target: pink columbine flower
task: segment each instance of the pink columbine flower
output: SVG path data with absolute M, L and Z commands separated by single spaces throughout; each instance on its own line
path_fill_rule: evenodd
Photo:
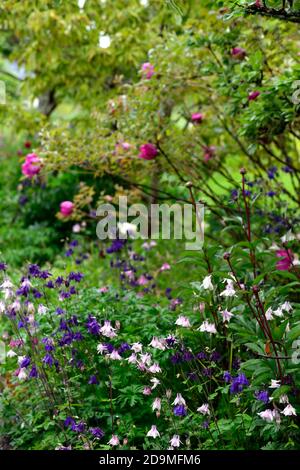
M 28 154 L 25 158 L 25 162 L 22 166 L 22 174 L 28 178 L 32 178 L 40 172 L 41 168 L 41 161 L 39 157 L 34 153 L 30 154 Z
M 142 73 L 145 78 L 149 80 L 154 75 L 155 71 L 154 70 L 154 66 L 149 62 L 147 62 L 142 64 Z
M 222 315 L 223 323 L 227 322 L 231 321 L 230 320 L 234 315 L 226 309 L 223 312 L 222 310 Z
M 193 113 L 191 116 L 191 121 L 195 124 L 200 124 L 203 120 L 204 117 L 202 113 L 198 112 L 197 113 Z
M 268 422 L 273 422 L 275 418 L 275 414 L 274 412 L 275 410 L 268 409 L 266 410 L 258 413 L 258 414 L 262 419 Z
M 163 264 L 160 269 L 161 273 L 163 271 L 170 270 L 171 268 L 171 266 L 167 263 L 163 263 Z
M 143 394 L 147 396 L 151 395 L 152 391 L 150 387 L 148 386 L 147 386 L 143 388 Z
M 292 267 L 293 263 L 294 255 L 292 251 L 293 250 L 288 249 L 288 250 L 283 249 L 281 250 L 276 251 L 276 257 L 281 259 L 276 263 L 276 269 L 279 270 L 288 270 Z
M 203 158 L 205 162 L 207 162 L 213 158 L 215 156 L 216 152 L 216 147 L 214 146 L 205 146 L 203 147 L 204 153 Z
M 161 409 L 161 399 L 159 398 L 155 398 L 154 402 L 152 404 L 152 409 L 153 411 L 157 410 L 160 411 Z
M 191 327 L 191 325 L 189 320 L 186 316 L 182 316 L 182 315 L 178 317 L 175 323 L 176 325 L 184 327 Z
M 60 212 L 63 217 L 67 217 L 71 215 L 73 212 L 75 207 L 73 202 L 69 201 L 63 201 L 60 205 Z
M 143 347 L 141 343 L 137 342 L 136 342 L 132 344 L 131 348 L 135 353 L 140 352 L 142 351 L 142 347 Z
M 220 293 L 220 296 L 228 297 L 232 297 L 236 296 L 235 290 L 234 288 L 234 284 L 232 279 L 226 279 L 222 282 L 226 282 L 227 284 L 225 290 Z
M 117 435 L 112 435 L 112 437 L 108 443 L 109 445 L 114 446 L 118 446 L 120 443 L 119 439 Z
M 210 414 L 209 405 L 206 403 L 204 404 L 198 408 L 197 407 L 197 411 L 204 415 L 208 415 Z
M 160 436 L 160 434 L 158 430 L 157 429 L 156 425 L 152 425 L 150 430 L 148 431 L 147 436 L 147 437 L 151 437 L 155 438 Z
M 252 101 L 256 100 L 261 93 L 259 92 L 261 91 L 255 90 L 257 91 L 253 91 L 249 93 L 248 97 L 248 101 Z
M 170 444 L 172 448 L 177 447 L 181 446 L 180 445 L 180 441 L 181 443 L 179 435 L 173 435 L 173 436 L 170 441 Z
M 208 332 L 210 334 L 216 334 L 217 332 L 216 328 L 214 324 L 209 322 L 206 320 L 205 320 L 198 329 L 199 331 L 204 332 Z
M 104 324 L 100 329 L 100 331 L 102 335 L 107 337 L 112 338 L 116 336 L 115 329 L 116 328 L 113 328 L 110 321 L 108 320 L 107 319 L 104 323 Z
M 239 47 L 233 47 L 231 51 L 231 55 L 233 58 L 240 59 L 244 59 L 246 55 L 246 51 L 243 48 Z
M 103 293 L 107 293 L 109 290 L 110 289 L 106 286 L 102 286 L 104 287 L 99 288 L 99 292 Z
M 164 351 L 166 349 L 165 340 L 163 339 L 161 340 L 156 337 L 153 337 L 149 345 L 156 349 L 158 349 Z
M 295 409 L 292 405 L 288 404 L 281 413 L 286 416 L 296 416 L 297 414 Z
M 158 363 L 155 363 L 149 367 L 148 371 L 154 374 L 162 372 L 161 368 Z
M 137 280 L 137 284 L 140 286 L 141 286 L 145 285 L 149 283 L 149 281 L 145 275 L 141 275 Z
M 150 143 L 148 143 L 141 145 L 140 148 L 139 147 L 140 152 L 138 156 L 139 158 L 147 160 L 151 160 L 155 159 L 158 154 L 158 150 L 156 146 L 154 144 Z
M 122 360 L 122 358 L 119 354 L 117 350 L 113 350 L 112 353 L 109 354 L 110 359 L 115 360 Z
M 142 363 L 149 366 L 151 364 L 151 360 L 152 358 L 151 354 L 147 353 L 143 353 L 145 354 L 141 354 L 140 357 Z
M 177 405 L 182 405 L 186 406 L 186 402 L 185 400 L 180 393 L 177 393 L 176 397 L 173 403 L 172 404 L 176 406 Z
M 135 353 L 133 353 L 128 357 L 127 361 L 128 359 L 128 363 L 132 364 L 136 364 L 138 362 L 137 357 Z

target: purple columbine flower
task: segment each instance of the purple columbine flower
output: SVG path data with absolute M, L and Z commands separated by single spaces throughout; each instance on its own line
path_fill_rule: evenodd
M 74 423 L 75 425 L 75 421 L 72 417 L 68 416 L 65 420 L 64 422 L 64 426 L 67 427 L 69 427 L 73 425 Z
M 131 348 L 129 344 L 125 342 L 126 343 L 122 343 L 120 347 L 118 349 L 119 354 L 121 354 L 128 350 L 132 349 Z
M 233 378 L 230 388 L 230 393 L 232 393 L 233 394 L 242 392 L 245 387 L 248 386 L 249 386 L 249 382 L 245 375 L 242 373 L 237 376 L 238 377 Z
M 206 360 L 207 358 L 207 357 L 206 353 L 202 352 L 198 352 L 200 353 L 197 353 L 196 357 L 200 360 Z
M 174 415 L 180 417 L 186 416 L 187 415 L 187 411 L 184 405 L 180 404 L 182 405 L 176 405 L 173 410 Z
M 61 276 L 60 276 L 56 278 L 55 283 L 57 286 L 61 286 L 64 282 L 64 278 Z
M 51 354 L 47 353 L 44 357 L 42 361 L 45 364 L 51 367 L 53 365 L 54 361 L 54 360 Z
M 178 363 L 182 362 L 182 357 L 180 353 L 178 352 L 175 353 L 175 354 L 170 357 L 170 361 L 174 364 L 180 364 Z
M 263 402 L 264 404 L 268 404 L 269 402 L 269 396 L 268 391 L 266 391 L 262 390 L 255 393 L 255 395 L 256 399 Z
M 38 376 L 38 371 L 36 366 L 34 364 L 31 369 L 29 374 L 29 378 L 37 378 Z
M 230 383 L 232 379 L 231 374 L 227 371 L 225 371 L 223 375 L 223 379 L 226 383 Z
M 78 246 L 79 243 L 78 240 L 74 240 L 70 242 L 69 245 L 69 246 L 74 248 Z
M 58 307 L 56 310 L 56 314 L 59 315 L 61 315 L 65 313 L 65 312 L 62 308 Z
M 219 352 L 215 351 L 211 354 L 210 359 L 210 360 L 214 362 L 218 362 L 221 358 L 221 354 Z
M 91 375 L 89 379 L 88 384 L 94 385 L 98 385 L 99 383 L 98 379 L 96 375 Z
M 53 289 L 55 287 L 53 281 L 48 281 L 45 285 L 45 287 L 50 288 L 48 289 Z
M 81 421 L 77 424 L 74 422 L 71 426 L 71 430 L 78 433 L 83 433 L 85 430 L 85 423 Z
M 89 333 L 90 333 L 94 335 L 99 335 L 100 333 L 100 329 L 101 327 L 97 321 L 96 318 L 91 315 L 88 316 L 88 321 L 86 325 L 88 329 Z
M 105 434 L 103 430 L 98 427 L 94 427 L 96 428 L 90 428 L 89 431 L 93 436 L 94 437 L 98 439 L 101 439 Z
M 71 272 L 68 277 L 69 281 L 75 280 L 74 281 L 79 283 L 83 278 L 84 276 L 83 274 L 79 272 L 75 273 L 76 272 Z
M 27 356 L 19 363 L 21 364 L 19 364 L 21 368 L 27 368 L 30 364 L 31 361 L 29 357 Z
M 0 271 L 5 271 L 7 269 L 7 265 L 5 263 L 1 262 L 0 263 Z

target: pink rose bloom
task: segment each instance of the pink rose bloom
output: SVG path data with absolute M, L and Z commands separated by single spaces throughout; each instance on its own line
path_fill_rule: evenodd
M 32 178 L 39 173 L 41 169 L 41 164 L 40 166 L 41 161 L 39 157 L 36 154 L 32 153 L 33 154 L 28 154 L 25 158 L 25 162 L 22 166 L 22 174 L 28 178 Z
M 204 149 L 204 153 L 203 157 L 205 162 L 209 161 L 209 160 L 215 156 L 216 147 L 214 146 L 204 146 L 203 149 Z
M 281 259 L 276 263 L 276 269 L 279 270 L 289 270 L 293 264 L 294 255 L 291 249 L 288 250 L 283 249 L 276 251 L 276 257 Z
M 147 62 L 143 64 L 142 65 L 142 72 L 146 79 L 150 79 L 154 74 L 154 67 L 151 63 Z
M 204 117 L 202 113 L 194 113 L 191 115 L 191 119 L 193 123 L 198 124 L 202 122 L 203 118 Z
M 251 92 L 248 96 L 248 100 L 251 101 L 256 100 L 257 98 L 260 94 L 260 92 L 258 91 L 255 91 Z
M 146 144 L 141 145 L 139 149 L 140 150 L 139 157 L 140 158 L 147 160 L 154 160 L 158 153 L 156 146 L 150 143 L 146 143 Z
M 68 217 L 69 216 L 73 213 L 74 207 L 74 206 L 73 202 L 69 201 L 65 201 L 60 204 L 60 212 L 64 217 Z
M 242 48 L 238 47 L 234 47 L 231 51 L 231 55 L 233 58 L 240 59 L 244 59 L 246 55 L 246 51 Z

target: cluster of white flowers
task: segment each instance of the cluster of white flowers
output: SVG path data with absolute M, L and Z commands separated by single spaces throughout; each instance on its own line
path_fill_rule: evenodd
M 274 315 L 278 317 L 283 317 L 285 313 L 291 313 L 293 308 L 289 301 L 286 301 L 275 310 L 273 310 L 270 306 L 267 310 L 265 314 L 267 320 L 269 321 L 274 319 Z

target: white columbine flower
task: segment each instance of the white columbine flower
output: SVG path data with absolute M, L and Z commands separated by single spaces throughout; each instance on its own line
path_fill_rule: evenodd
M 97 352 L 100 354 L 104 354 L 102 353 L 107 352 L 107 346 L 101 343 L 100 342 L 97 346 Z
M 110 359 L 115 360 L 122 360 L 122 358 L 119 354 L 117 350 L 113 350 L 112 353 L 109 354 Z
M 145 353 L 140 355 L 140 359 L 142 363 L 149 366 L 151 363 L 152 358 L 151 354 L 147 353 Z
M 153 384 L 151 388 L 152 390 L 156 388 L 160 383 L 160 381 L 156 378 L 152 378 L 151 380 L 150 378 L 150 382 Z
M 107 320 L 106 320 L 100 330 L 100 331 L 102 335 L 107 337 L 112 338 L 116 336 L 115 330 L 116 329 L 111 326 L 111 322 Z
M 289 313 L 292 309 L 292 304 L 291 306 L 290 302 L 286 301 L 281 305 L 281 309 Z
M 3 314 L 5 312 L 6 308 L 4 302 L 1 301 L 0 304 L 0 313 Z
M 134 353 L 130 355 L 127 360 L 128 360 L 128 363 L 135 364 L 137 363 L 137 357 L 135 353 Z
M 282 307 L 280 307 L 273 312 L 275 316 L 279 317 L 283 317 L 283 314 Z
M 268 409 L 266 410 L 258 413 L 258 414 L 262 419 L 268 422 L 273 422 L 275 418 L 275 415 L 274 410 Z
M 175 323 L 176 325 L 184 327 L 191 327 L 191 325 L 189 320 L 186 316 L 182 316 L 182 315 L 178 317 Z
M 170 444 L 172 448 L 177 447 L 179 447 L 181 442 L 180 439 L 179 435 L 173 435 L 173 436 L 170 441 Z
M 142 344 L 138 342 L 136 342 L 132 344 L 131 349 L 136 353 L 141 352 L 142 350 Z
M 274 316 L 273 318 L 273 311 L 271 307 L 269 307 L 265 313 L 266 318 L 268 321 L 273 320 Z
M 152 409 L 153 411 L 157 410 L 160 411 L 161 409 L 161 399 L 159 398 L 155 398 L 155 399 L 152 405 Z
M 216 328 L 214 324 L 209 322 L 206 320 L 200 325 L 201 326 L 197 329 L 202 332 L 207 332 L 211 334 L 216 334 L 217 332 Z
M 279 399 L 279 403 L 284 404 L 289 404 L 289 400 L 287 395 L 286 394 L 282 394 L 284 395 L 281 395 Z
M 210 414 L 209 405 L 206 403 L 201 406 L 202 407 L 197 408 L 197 411 L 204 415 L 208 415 Z
M 213 285 L 211 281 L 211 277 L 213 276 L 209 275 L 207 276 L 203 279 L 203 281 L 201 285 L 202 288 L 206 290 L 213 290 Z
M 112 435 L 112 437 L 108 443 L 109 445 L 114 446 L 118 446 L 120 444 L 119 439 L 117 435 Z
M 269 388 L 273 388 L 275 389 L 280 387 L 281 386 L 280 381 L 281 380 L 277 380 L 271 379 L 271 386 L 270 384 Z
M 172 404 L 176 406 L 177 405 L 182 405 L 186 406 L 186 402 L 185 400 L 180 393 L 177 393 L 176 397 L 173 403 Z
M 222 318 L 224 323 L 230 321 L 231 317 L 235 316 L 234 315 L 226 309 L 223 311 L 222 312 Z
M 148 437 L 154 437 L 152 438 L 160 437 L 160 434 L 158 430 L 157 429 L 156 425 L 152 425 L 150 430 L 148 431 L 147 436 Z
M 21 382 L 22 381 L 27 379 L 27 373 L 25 368 L 21 368 L 18 374 L 18 378 Z
M 296 412 L 295 408 L 292 405 L 288 404 L 281 413 L 286 416 L 295 416 L 297 415 Z
M 228 297 L 232 297 L 236 295 L 235 293 L 234 284 L 233 280 L 231 279 L 226 279 L 223 281 L 227 283 L 225 290 L 222 292 L 221 292 L 220 296 Z
M 159 349 L 163 351 L 166 349 L 165 342 L 164 338 L 163 340 L 162 338 L 161 340 L 156 337 L 153 337 L 153 338 L 149 345 L 156 349 Z
M 7 357 L 10 358 L 17 356 L 17 355 L 13 350 L 9 350 L 7 353 Z
M 44 315 L 42 314 L 46 314 L 48 312 L 48 308 L 45 306 L 41 304 L 40 304 L 38 308 L 38 313 Z
M 158 363 L 155 363 L 149 367 L 148 371 L 154 374 L 156 373 L 160 373 L 161 371 L 161 369 Z

